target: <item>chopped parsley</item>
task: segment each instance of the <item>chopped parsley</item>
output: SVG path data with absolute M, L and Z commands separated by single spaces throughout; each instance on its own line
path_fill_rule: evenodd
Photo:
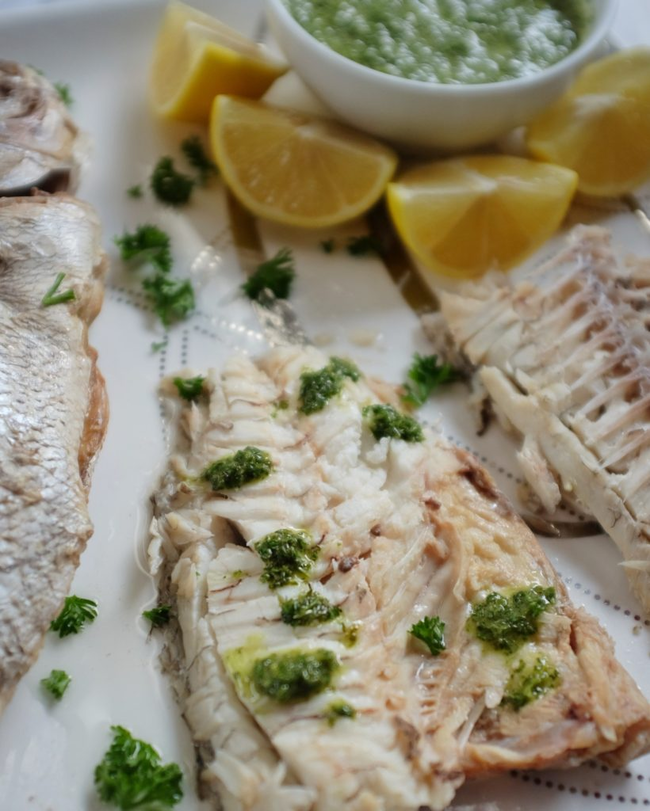
M 150 744 L 132 737 L 131 732 L 120 726 L 111 726 L 114 736 L 112 744 L 95 770 L 94 777 L 95 786 L 101 800 L 122 809 L 149 809 L 149 811 L 171 808 L 181 800 L 183 795 L 181 787 L 182 773 L 178 765 L 173 763 L 163 765 L 159 754 Z
M 209 157 L 201 140 L 198 135 L 192 135 L 182 141 L 181 145 L 181 149 L 191 167 L 197 172 L 198 177 L 197 182 L 202 185 L 206 184 L 211 176 L 217 173 L 217 167 Z
M 362 623 L 358 622 L 353 622 L 353 623 L 341 625 L 341 641 L 344 646 L 348 648 L 354 647 L 357 643 Z
M 56 90 L 61 100 L 67 107 L 71 107 L 74 102 L 71 92 L 69 84 L 64 83 L 60 82 L 55 82 L 53 86 Z
M 438 364 L 438 355 L 422 356 L 416 353 L 408 373 L 408 379 L 404 386 L 403 400 L 411 405 L 416 407 L 422 405 L 436 388 L 444 384 L 455 382 L 463 378 L 463 374 L 449 363 Z
M 330 399 L 341 392 L 345 378 L 357 382 L 361 376 L 358 369 L 352 362 L 336 357 L 332 357 L 327 365 L 318 371 L 309 370 L 302 373 L 300 378 L 301 382 L 299 396 L 299 410 L 303 413 L 308 415 L 322 410 Z
M 255 447 L 249 446 L 243 449 L 222 458 L 208 466 L 200 476 L 210 483 L 214 491 L 237 489 L 247 484 L 261 480 L 269 476 L 274 467 L 270 454 Z
M 292 651 L 281 653 L 274 653 L 258 660 L 254 663 L 251 676 L 253 685 L 260 694 L 267 696 L 281 703 L 306 700 L 328 688 L 339 665 L 336 656 L 328 649 L 317 649 L 309 652 Z
M 256 270 L 241 287 L 246 296 L 253 300 L 259 301 L 263 291 L 270 290 L 276 299 L 285 299 L 289 298 L 293 281 L 295 277 L 294 261 L 291 250 L 285 247 L 280 249 L 274 257 L 260 264 Z
M 426 616 L 412 626 L 409 632 L 411 635 L 420 640 L 426 645 L 433 656 L 437 656 L 446 649 L 445 638 L 444 640 L 445 623 L 437 616 L 430 617 Z
M 332 238 L 320 241 L 320 247 L 326 254 L 330 254 L 334 252 L 336 245 L 335 240 Z
M 329 705 L 326 709 L 325 716 L 329 726 L 334 726 L 339 719 L 343 718 L 354 719 L 356 716 L 356 711 L 354 707 L 348 703 L 342 700 L 336 700 Z
M 387 404 L 374 404 L 363 408 L 363 415 L 375 439 L 379 440 L 385 437 L 400 439 L 410 443 L 423 441 L 424 435 L 420 424 L 413 418 L 400 412 L 392 406 Z
M 538 656 L 532 665 L 521 660 L 512 671 L 501 703 L 517 711 L 529 703 L 539 698 L 559 685 L 561 680 L 559 672 L 545 656 Z
M 156 342 L 152 342 L 151 347 L 151 352 L 154 353 L 160 352 L 162 350 L 167 346 L 168 342 L 168 338 L 166 336 L 162 341 Z
M 311 539 L 307 532 L 294 529 L 282 529 L 271 533 L 255 544 L 255 550 L 264 563 L 264 570 L 260 578 L 262 582 L 267 583 L 271 589 L 276 589 L 286 585 L 296 584 L 299 580 L 306 580 L 314 562 L 319 556 L 320 549 L 311 543 Z
M 93 600 L 72 595 L 65 598 L 64 607 L 56 619 L 51 622 L 49 629 L 59 633 L 60 638 L 79 633 L 83 626 L 94 622 L 97 616 L 97 603 Z
M 57 292 L 66 274 L 61 271 L 57 276 L 52 286 L 48 289 L 41 302 L 41 306 L 43 308 L 71 301 L 77 299 L 73 288 L 57 294 Z
M 160 605 L 148 610 L 142 611 L 142 616 L 151 622 L 152 627 L 161 627 L 168 623 L 171 617 L 171 605 Z
M 381 245 L 374 236 L 367 234 L 349 238 L 346 247 L 348 253 L 352 256 L 359 257 L 373 255 L 377 255 L 381 253 Z
M 555 588 L 536 586 L 517 591 L 508 597 L 493 591 L 481 602 L 474 605 L 467 623 L 468 629 L 474 633 L 477 638 L 485 642 L 496 650 L 512 654 L 529 638 L 537 633 L 539 617 L 555 603 Z
M 176 207 L 186 204 L 189 200 L 195 184 L 192 178 L 177 171 L 174 166 L 173 159 L 168 156 L 163 156 L 157 163 L 150 178 L 150 186 L 153 193 L 160 202 Z
M 41 680 L 41 685 L 56 701 L 60 701 L 71 682 L 71 678 L 64 670 L 52 670 L 49 676 Z
M 198 399 L 203 390 L 203 385 L 205 381 L 205 377 L 199 375 L 194 377 L 185 379 L 178 377 L 173 378 L 173 382 L 177 389 L 180 397 L 188 401 L 193 401 Z
M 171 244 L 169 235 L 156 226 L 149 224 L 144 224 L 137 227 L 133 233 L 126 232 L 120 237 L 115 237 L 114 242 L 119 247 L 122 260 L 128 262 L 133 262 L 139 265 L 149 263 L 162 273 L 168 273 L 172 267 Z
M 142 285 L 151 300 L 154 310 L 161 320 L 164 326 L 168 326 L 173 322 L 184 319 L 195 308 L 195 297 L 192 285 L 189 280 L 179 280 L 170 278 L 164 273 L 160 272 L 154 276 L 143 280 Z
M 281 612 L 281 618 L 284 623 L 293 626 L 309 626 L 328 622 L 340 616 L 342 612 L 338 606 L 333 606 L 328 599 L 310 590 L 295 598 L 280 600 Z
M 143 190 L 141 184 L 135 184 L 127 189 L 127 195 L 134 199 L 139 199 L 143 197 Z

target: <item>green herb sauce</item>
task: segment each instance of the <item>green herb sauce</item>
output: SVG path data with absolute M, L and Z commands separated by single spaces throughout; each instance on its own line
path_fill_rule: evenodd
M 340 608 L 331 604 L 326 598 L 310 590 L 295 598 L 280 601 L 282 621 L 286 624 L 294 626 L 309 626 L 328 622 L 340 616 L 342 612 Z
M 400 439 L 409 442 L 421 442 L 425 438 L 420 424 L 413 418 L 400 412 L 391 405 L 383 404 L 374 404 L 363 409 L 363 415 L 375 439 L 379 440 L 385 437 Z
M 470 84 L 496 82 L 535 74 L 566 57 L 577 47 L 589 26 L 592 16 L 588 0 L 284 0 L 290 13 L 314 37 L 342 55 L 370 68 L 400 77 L 426 82 Z
M 247 484 L 261 480 L 269 476 L 274 467 L 270 455 L 266 452 L 254 447 L 249 446 L 244 449 L 222 458 L 208 466 L 201 474 L 201 478 L 210 483 L 214 491 L 237 489 Z
M 338 700 L 331 703 L 326 710 L 325 717 L 330 727 L 334 726 L 338 720 L 342 718 L 353 719 L 356 717 L 356 711 L 354 707 L 348 703 L 342 700 Z
M 336 357 L 332 357 L 327 365 L 318 371 L 305 371 L 301 376 L 301 383 L 299 397 L 299 410 L 303 413 L 308 415 L 322 410 L 332 398 L 340 393 L 346 378 L 355 382 L 360 379 L 360 373 L 358 369 L 352 362 Z
M 502 705 L 510 707 L 516 711 L 542 696 L 559 685 L 561 681 L 559 672 L 545 656 L 538 656 L 532 664 L 520 660 L 517 666 L 512 671 L 502 701 Z
M 319 554 L 319 548 L 311 543 L 311 539 L 308 533 L 300 530 L 290 529 L 283 529 L 271 533 L 255 544 L 255 549 L 264 563 L 264 570 L 260 578 L 264 582 L 268 584 L 271 589 L 276 589 L 286 585 L 296 584 L 300 580 L 306 580 L 313 564 Z
M 306 700 L 326 689 L 330 684 L 339 666 L 336 656 L 326 648 L 307 652 L 293 651 L 271 654 L 254 662 L 251 676 L 253 685 L 258 692 L 281 703 Z
M 466 626 L 475 636 L 497 651 L 512 653 L 521 647 L 525 641 L 537 633 L 539 617 L 555 603 L 555 588 L 536 586 L 515 592 L 508 597 L 496 592 L 491 593 L 481 602 L 474 605 Z

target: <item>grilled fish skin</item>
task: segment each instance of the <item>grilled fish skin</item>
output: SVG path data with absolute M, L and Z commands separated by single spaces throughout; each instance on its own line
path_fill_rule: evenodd
M 573 232 L 568 247 L 517 285 L 492 277 L 463 287 L 458 295 L 445 293 L 441 297 L 442 312 L 458 345 L 479 369 L 480 377 L 501 420 L 524 438 L 518 458 L 523 475 L 547 512 L 552 512 L 562 500 L 576 503 L 584 512 L 594 516 L 620 549 L 632 590 L 646 611 L 650 610 L 650 263 L 633 259 L 627 267 L 620 267 L 611 249 L 609 232 L 599 227 L 580 227 Z
M 296 407 L 302 371 L 323 368 L 328 359 L 313 348 L 284 347 L 256 361 L 235 356 L 220 373 L 208 374 L 200 400 L 181 406 L 179 443 L 155 498 L 149 552 L 152 572 L 159 578 L 162 599 L 172 604 L 178 620 L 168 631 L 166 664 L 173 668 L 183 710 L 198 749 L 203 789 L 228 811 L 283 809 L 302 811 L 408 811 L 446 808 L 465 777 L 479 777 L 509 770 L 573 765 L 598 756 L 622 763 L 650 749 L 650 706 L 614 657 L 612 641 L 593 618 L 573 606 L 538 542 L 475 459 L 427 429 L 423 443 L 374 438 L 363 421 L 363 407 L 378 400 L 368 382 L 345 380 L 342 392 L 321 411 L 305 417 Z M 544 618 L 537 636 L 525 645 L 526 655 L 547 656 L 561 675 L 561 685 L 517 712 L 501 705 L 513 662 L 500 653 L 490 652 L 467 629 L 469 607 L 491 591 L 535 586 L 554 586 L 557 602 Z M 246 681 L 246 668 L 260 656 L 294 650 L 329 650 L 341 665 L 330 688 L 308 700 L 282 704 L 260 698 Z M 306 583 L 289 584 L 273 592 L 260 578 L 264 567 L 254 545 L 268 533 L 292 527 L 307 531 L 320 550 Z M 200 477 L 207 465 L 249 445 L 270 453 L 275 468 L 267 478 L 228 492 L 213 492 Z M 309 588 L 342 613 L 322 624 L 295 627 L 282 621 L 280 598 L 290 600 Z M 408 630 L 424 616 L 439 616 L 445 623 L 446 651 L 434 658 L 413 643 Z M 357 717 L 328 724 L 328 710 L 336 700 L 355 709 Z M 175 389 L 169 380 L 164 391 L 172 397 Z
M 79 167 L 84 151 L 84 141 L 56 89 L 48 80 L 32 68 L 5 60 L 0 60 L 0 196 L 19 196 L 27 194 L 33 186 L 49 192 L 66 190 L 74 191 L 78 182 Z
M 100 246 L 98 221 L 90 206 L 64 195 L 0 199 L 0 711 L 8 704 L 17 683 L 36 658 L 50 624 L 59 611 L 92 528 L 87 511 L 87 498 L 93 462 L 104 437 L 108 411 L 103 379 L 96 366 L 96 352 L 87 343 L 88 326 L 101 309 L 105 258 Z M 40 303 L 59 272 L 66 274 L 60 290 L 74 289 L 76 300 L 43 308 Z

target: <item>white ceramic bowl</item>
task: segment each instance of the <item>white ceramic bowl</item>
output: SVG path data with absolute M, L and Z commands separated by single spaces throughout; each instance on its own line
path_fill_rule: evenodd
M 430 83 L 401 78 L 366 67 L 339 54 L 314 38 L 292 17 L 282 0 L 265 0 L 271 30 L 292 66 L 306 83 L 338 117 L 359 129 L 411 151 L 461 151 L 493 141 L 515 127 L 526 123 L 556 99 L 566 88 L 580 67 L 597 56 L 614 16 L 617 0 L 590 0 L 595 11 L 590 30 L 576 50 L 554 65 L 533 76 L 493 83 L 471 85 Z

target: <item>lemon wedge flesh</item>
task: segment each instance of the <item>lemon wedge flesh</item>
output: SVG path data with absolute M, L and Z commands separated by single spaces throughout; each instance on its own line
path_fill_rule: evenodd
M 156 41 L 150 80 L 150 95 L 155 112 L 166 118 L 198 123 L 207 123 L 214 97 L 222 92 L 255 98 L 262 96 L 274 80 L 284 73 L 288 67 L 285 63 L 271 56 L 264 48 L 218 20 L 183 3 L 174 1 L 168 4 Z
M 586 67 L 566 94 L 531 124 L 527 134 L 527 144 L 531 155 L 572 168 L 579 174 L 579 191 L 596 196 L 616 196 L 632 190 L 650 177 L 650 48 L 637 48 L 619 52 Z
M 516 157 L 483 155 L 435 162 L 410 170 L 388 187 L 388 205 L 394 223 L 404 243 L 426 267 L 438 273 L 459 278 L 475 277 L 494 267 L 505 270 L 517 264 L 538 247 L 556 230 L 566 213 L 577 185 L 577 175 L 569 169 Z
M 397 157 L 392 150 L 370 138 L 329 120 L 240 98 L 220 96 L 215 99 L 211 122 L 211 141 L 214 157 L 227 184 L 243 205 L 258 216 L 299 227 L 328 227 L 356 217 L 371 207 L 381 196 L 396 167 Z

